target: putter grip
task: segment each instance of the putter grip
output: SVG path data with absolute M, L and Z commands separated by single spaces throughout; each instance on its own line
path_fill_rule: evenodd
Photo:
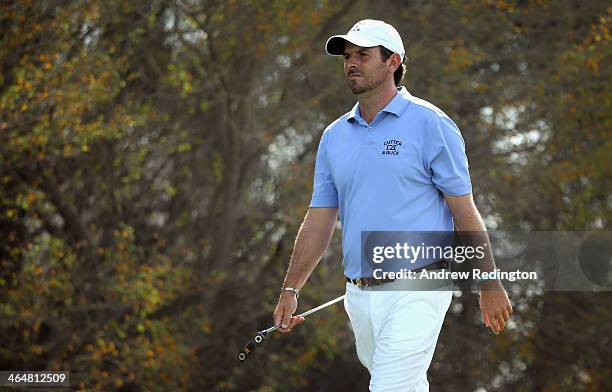
M 263 333 L 259 332 L 258 332 L 253 339 L 246 344 L 242 349 L 238 355 L 238 360 L 242 362 L 244 362 L 246 359 L 257 346 L 265 339 L 265 335 Z

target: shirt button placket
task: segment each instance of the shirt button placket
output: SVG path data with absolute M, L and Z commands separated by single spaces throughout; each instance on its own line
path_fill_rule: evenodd
M 366 139 L 368 144 L 372 144 L 375 143 L 375 136 L 374 127 L 369 124 L 365 126 L 367 130 Z

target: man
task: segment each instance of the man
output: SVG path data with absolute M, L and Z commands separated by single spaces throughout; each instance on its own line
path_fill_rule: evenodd
M 375 20 L 361 20 L 345 35 L 332 36 L 326 43 L 327 54 L 344 56 L 344 72 L 349 87 L 359 100 L 353 109 L 333 122 L 323 133 L 316 158 L 314 186 L 311 204 L 298 233 L 291 261 L 274 315 L 275 325 L 282 324 L 280 330 L 285 333 L 305 320 L 295 315 L 298 294 L 329 244 L 340 209 L 343 239 L 343 265 L 347 281 L 345 305 L 355 337 L 358 357 L 371 374 L 370 391 L 425 391 L 429 390 L 426 373 L 431 361 L 441 326 L 452 296 L 451 289 L 426 291 L 408 290 L 394 291 L 392 279 L 382 280 L 363 275 L 361 233 L 375 230 L 487 232 L 473 200 L 463 140 L 457 127 L 442 111 L 424 100 L 411 96 L 401 84 L 405 51 L 400 35 L 391 25 Z M 481 282 L 480 304 L 485 324 L 496 334 L 503 330 L 512 310 L 507 294 L 499 281 Z M 448 269 L 445 263 L 423 261 L 414 269 L 423 270 Z M 487 269 L 494 269 L 491 255 Z

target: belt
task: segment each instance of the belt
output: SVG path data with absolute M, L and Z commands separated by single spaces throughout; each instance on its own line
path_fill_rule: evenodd
M 388 279 L 390 278 L 382 279 L 378 279 L 371 277 L 365 277 L 353 279 L 345 277 L 347 282 L 357 285 L 360 288 L 364 287 L 375 286 L 395 281 L 395 279 Z M 429 265 L 412 270 L 415 274 L 424 270 L 430 270 L 445 269 L 449 267 L 449 262 L 445 260 L 440 260 Z

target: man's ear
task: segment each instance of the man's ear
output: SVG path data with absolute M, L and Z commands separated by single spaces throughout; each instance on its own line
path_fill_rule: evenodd
M 398 67 L 400 67 L 402 62 L 401 59 L 400 55 L 396 53 L 393 53 L 389 58 L 390 62 L 391 61 L 390 65 L 392 66 L 394 71 L 397 70 Z

